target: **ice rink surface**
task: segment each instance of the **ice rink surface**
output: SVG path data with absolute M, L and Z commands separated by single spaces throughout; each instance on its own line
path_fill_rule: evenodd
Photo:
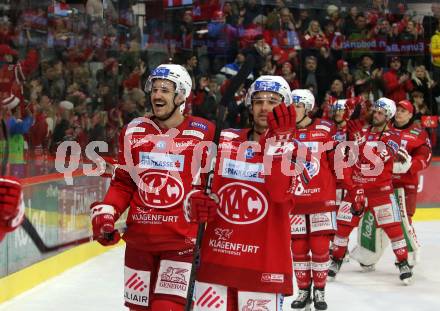
M 415 222 L 415 228 L 422 246 L 421 253 L 421 262 L 414 269 L 414 283 L 410 286 L 404 286 L 398 278 L 398 270 L 394 266 L 394 256 L 390 247 L 385 251 L 385 255 L 378 264 L 375 272 L 363 273 L 357 263 L 353 260 L 344 264 L 335 282 L 329 283 L 326 290 L 326 299 L 329 306 L 328 310 L 383 311 L 423 311 L 440 310 L 440 222 Z M 0 305 L 0 311 L 53 311 L 57 310 L 70 311 L 105 311 L 128 310 L 123 307 L 123 254 L 124 248 L 120 247 L 75 267 L 6 303 Z M 293 298 L 286 298 L 283 310 L 290 310 L 290 303 Z M 352 236 L 352 241 L 356 238 Z

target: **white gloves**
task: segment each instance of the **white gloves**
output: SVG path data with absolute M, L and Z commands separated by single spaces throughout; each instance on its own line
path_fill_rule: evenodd
M 394 162 L 393 165 L 393 173 L 398 174 L 402 174 L 407 173 L 411 166 L 412 162 L 412 158 L 404 148 L 399 148 L 398 153 L 397 151 L 398 162 Z

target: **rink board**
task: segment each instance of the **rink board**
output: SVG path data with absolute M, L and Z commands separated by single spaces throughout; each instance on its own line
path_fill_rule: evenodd
M 114 247 L 104 247 L 95 242 L 82 245 L 66 251 L 62 253 L 37 263 L 24 269 L 0 279 L 0 303 L 4 302 L 38 285 L 43 282 L 52 278 L 71 268 L 88 260 L 109 250 Z M 415 221 L 431 221 L 440 220 L 440 208 L 419 208 L 414 218 Z M 124 243 L 120 242 L 116 247 Z

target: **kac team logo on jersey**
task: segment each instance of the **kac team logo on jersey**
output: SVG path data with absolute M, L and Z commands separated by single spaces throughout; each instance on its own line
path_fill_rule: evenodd
M 181 202 L 184 195 L 184 188 L 182 182 L 173 176 L 169 174 L 157 172 L 148 172 L 141 176 L 141 179 L 144 183 L 138 188 L 139 196 L 144 205 L 151 208 L 169 208 Z
M 219 215 L 225 220 L 230 223 L 237 224 L 251 224 L 260 221 L 266 214 L 268 210 L 268 202 L 264 195 L 255 187 L 239 182 L 235 182 L 226 185 L 219 189 L 218 193 L 220 200 L 220 207 L 218 210 Z

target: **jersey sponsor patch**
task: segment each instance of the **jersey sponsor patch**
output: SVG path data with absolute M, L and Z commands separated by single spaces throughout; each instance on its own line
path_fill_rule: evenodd
M 411 134 L 418 135 L 422 132 L 421 131 L 417 129 L 411 129 L 410 132 Z
M 321 131 L 310 131 L 311 135 L 311 138 L 320 138 L 325 137 L 328 135 L 326 134 Z
M 204 139 L 205 134 L 199 131 L 195 130 L 183 130 L 182 135 L 192 136 L 196 137 L 200 139 Z
M 283 274 L 271 273 L 262 273 L 261 280 L 261 282 L 266 283 L 284 283 L 284 276 Z
M 238 310 L 243 311 L 249 311 L 272 310 L 279 310 L 278 306 L 282 303 L 277 300 L 281 299 L 281 295 L 274 293 L 249 292 L 242 291 L 238 291 L 238 306 L 239 306 Z
M 341 203 L 340 203 L 337 215 L 337 220 L 340 221 L 349 222 L 351 223 L 353 216 L 351 212 L 351 203 L 346 201 L 341 201 Z
M 128 127 L 125 132 L 125 135 L 127 135 L 135 133 L 144 133 L 146 130 L 147 129 L 142 127 L 138 127 L 134 126 L 136 127 Z
M 180 151 L 180 152 L 188 148 L 192 148 L 195 146 L 196 146 L 197 141 L 191 140 L 186 140 L 182 141 L 174 141 L 173 147 L 175 147 L 171 150 L 175 151 L 174 150 L 178 152 Z
M 391 147 L 394 152 L 397 152 L 399 148 L 399 144 L 398 144 L 394 141 L 390 139 L 390 140 L 387 141 L 387 145 Z
M 239 180 L 249 181 L 261 183 L 264 183 L 263 170 L 264 172 L 263 164 L 259 163 L 249 163 L 241 161 L 238 161 L 227 158 L 223 160 L 223 164 L 221 174 L 223 177 L 228 178 Z
M 141 176 L 142 183 L 138 187 L 138 193 L 141 200 L 144 205 L 151 208 L 168 208 L 180 203 L 183 199 L 184 195 L 184 188 L 182 182 L 175 177 L 169 174 L 157 172 L 147 172 Z
M 142 306 L 148 306 L 149 302 L 149 296 L 150 280 L 151 272 L 147 271 L 135 270 L 125 266 L 124 269 L 124 297 L 126 302 L 132 304 Z
M 221 136 L 229 139 L 234 139 L 239 137 L 239 135 L 238 134 L 227 131 L 222 131 L 221 134 Z
M 323 212 L 325 213 L 320 213 L 310 214 L 310 227 L 311 233 L 315 232 L 331 230 L 336 230 L 336 217 L 335 212 Z
M 145 152 L 139 152 L 139 167 L 147 169 L 154 169 L 166 171 L 183 171 L 184 167 L 184 155 L 167 154 L 163 153 Z
M 191 121 L 189 125 L 190 127 L 197 128 L 203 131 L 207 131 L 208 129 L 208 125 L 199 121 Z
M 378 225 L 381 226 L 397 222 L 401 221 L 400 220 L 400 216 L 398 220 L 396 217 L 397 215 L 394 213 L 392 204 L 385 204 L 383 205 L 377 206 L 373 208 L 374 210 L 374 214 Z
M 229 223 L 245 225 L 257 222 L 264 218 L 268 210 L 268 203 L 266 197 L 262 194 L 260 190 L 250 185 L 238 182 L 234 182 L 225 185 L 219 189 L 218 194 L 220 201 L 220 206 L 217 211 L 220 216 Z
M 195 296 L 194 311 L 227 311 L 227 287 L 220 285 L 201 282 L 196 281 L 194 296 Z
M 300 235 L 305 234 L 307 233 L 306 216 L 302 214 L 300 215 L 290 215 L 291 235 Z
M 183 298 L 187 298 L 186 297 L 191 270 L 191 263 L 168 260 L 160 260 L 160 268 L 158 274 L 158 280 L 156 281 L 155 294 L 161 294 L 179 296 Z
M 330 127 L 333 125 L 331 122 L 321 119 L 320 122 L 322 124 L 324 124 Z
M 330 127 L 325 125 L 319 124 L 320 125 L 316 125 L 316 129 L 324 130 L 325 131 L 329 132 L 331 131 Z

